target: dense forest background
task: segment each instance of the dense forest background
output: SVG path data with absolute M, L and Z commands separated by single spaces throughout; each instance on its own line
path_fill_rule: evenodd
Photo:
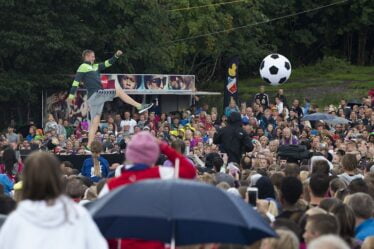
M 118 49 L 122 49 L 126 55 L 108 72 L 149 73 L 175 73 L 196 75 L 199 89 L 203 89 L 209 82 L 223 80 L 225 62 L 232 56 L 240 55 L 240 77 L 254 77 L 257 73 L 259 64 L 263 57 L 272 52 L 278 52 L 287 56 L 295 68 L 317 63 L 327 57 L 339 58 L 355 65 L 369 66 L 374 64 L 374 1 L 370 0 L 343 1 L 339 4 L 303 14 L 266 23 L 262 23 L 276 18 L 334 3 L 340 0 L 249 0 L 228 4 L 217 5 L 231 0 L 26 0 L 0 0 L 0 94 L 1 111 L 21 112 L 40 103 L 40 89 L 69 89 L 75 70 L 80 62 L 80 56 L 83 49 L 89 48 L 94 50 L 98 59 L 103 60 L 111 56 Z M 228 29 L 249 25 L 249 27 L 205 36 L 200 35 Z M 194 8 L 205 5 L 209 7 Z

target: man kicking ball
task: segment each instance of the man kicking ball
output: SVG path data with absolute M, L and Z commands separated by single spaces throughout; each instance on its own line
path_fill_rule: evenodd
M 152 107 L 153 104 L 141 104 L 137 102 L 125 93 L 124 91 L 116 80 L 115 89 L 103 89 L 102 86 L 100 76 L 100 72 L 106 68 L 110 67 L 123 54 L 122 51 L 118 50 L 113 57 L 107 60 L 103 63 L 95 63 L 95 53 L 91 50 L 84 50 L 82 54 L 83 63 L 79 67 L 72 85 L 68 99 L 71 100 L 75 98 L 76 92 L 80 82 L 84 82 L 84 86 L 87 90 L 87 99 L 90 115 L 91 122 L 90 124 L 87 147 L 90 148 L 91 144 L 93 141 L 97 130 L 99 126 L 102 112 L 105 102 L 110 101 L 117 97 L 126 103 L 136 107 L 139 113 L 144 112 Z

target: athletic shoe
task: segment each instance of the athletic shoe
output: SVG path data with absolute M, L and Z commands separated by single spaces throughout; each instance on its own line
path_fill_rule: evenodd
M 138 108 L 138 113 L 140 114 L 148 110 L 149 109 L 153 106 L 153 103 L 149 104 L 142 104 L 140 108 Z

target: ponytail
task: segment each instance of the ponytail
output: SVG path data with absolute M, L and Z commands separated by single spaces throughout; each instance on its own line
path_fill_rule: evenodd
M 94 171 L 94 176 L 98 177 L 102 177 L 101 168 L 99 160 L 100 153 L 102 152 L 102 145 L 100 142 L 96 141 L 94 141 L 93 143 L 92 141 L 91 147 L 93 163 Z

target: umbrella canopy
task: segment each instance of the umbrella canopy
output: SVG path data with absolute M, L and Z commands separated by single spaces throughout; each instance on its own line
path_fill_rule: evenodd
M 229 194 L 211 185 L 185 180 L 147 180 L 128 185 L 115 190 L 87 207 L 105 238 L 128 238 L 167 242 L 175 241 L 175 245 L 185 245 L 216 242 L 248 245 L 263 238 L 277 236 L 273 230 L 251 206 L 238 197 Z
M 361 106 L 362 105 L 362 101 L 360 100 L 354 99 L 350 99 L 352 100 L 349 100 L 347 104 L 348 106 L 352 106 L 356 105 Z
M 311 121 L 328 120 L 332 120 L 336 118 L 336 116 L 330 114 L 324 113 L 312 113 L 314 114 L 307 115 L 302 118 L 303 121 L 307 120 Z
M 347 119 L 339 117 L 335 117 L 334 119 L 330 120 L 326 120 L 326 123 L 333 125 L 340 124 L 348 124 L 352 122 Z

